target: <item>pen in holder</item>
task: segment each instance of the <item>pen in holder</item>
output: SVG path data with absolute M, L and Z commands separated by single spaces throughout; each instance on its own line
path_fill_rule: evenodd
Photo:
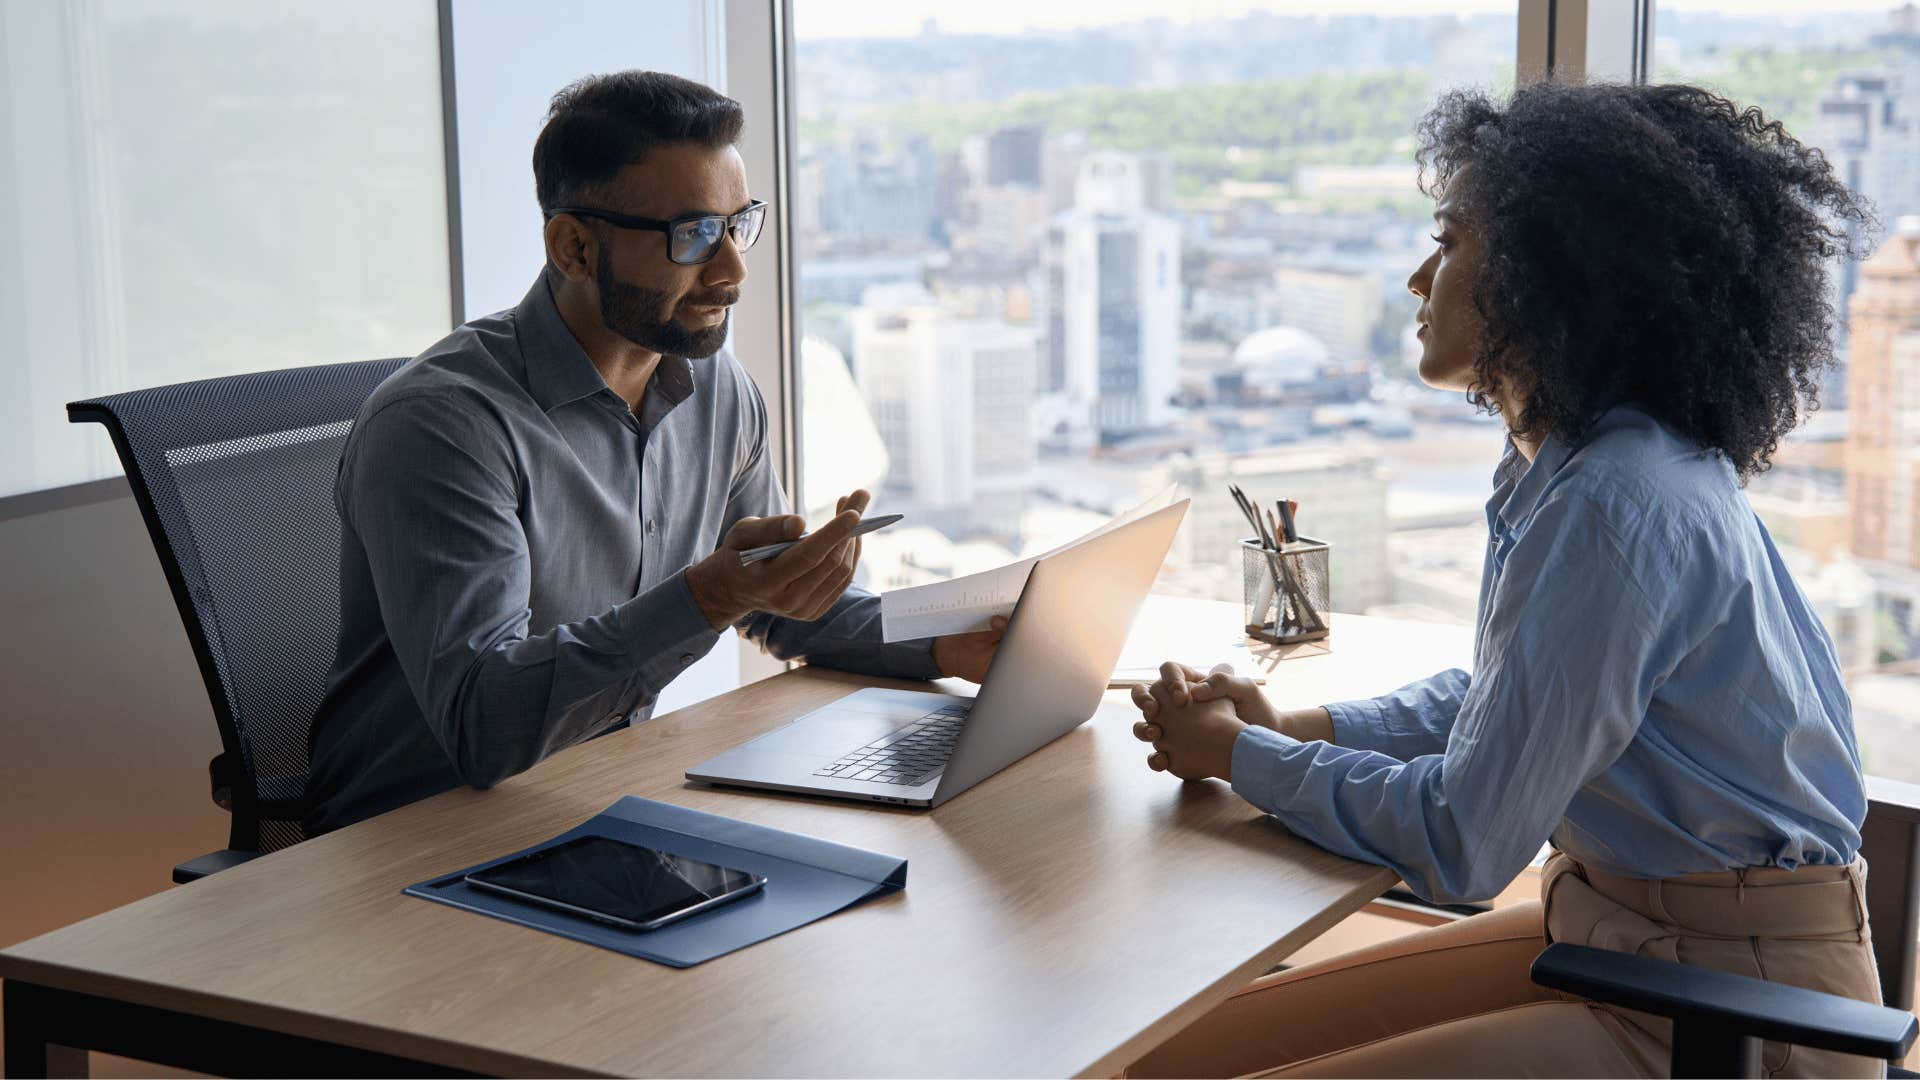
M 1330 545 L 1304 537 L 1294 542 L 1281 544 L 1281 551 L 1266 547 L 1257 539 L 1241 540 L 1246 631 L 1251 637 L 1281 645 L 1325 639 L 1329 632 L 1330 580 Z

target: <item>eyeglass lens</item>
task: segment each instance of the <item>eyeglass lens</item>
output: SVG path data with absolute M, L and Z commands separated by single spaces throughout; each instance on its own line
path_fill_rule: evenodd
M 703 263 L 712 258 L 721 240 L 729 232 L 729 218 L 715 216 L 682 222 L 673 229 L 670 257 L 674 262 L 685 264 Z M 737 249 L 745 251 L 756 241 L 763 223 L 765 207 L 755 207 L 737 218 L 731 225 L 731 236 Z

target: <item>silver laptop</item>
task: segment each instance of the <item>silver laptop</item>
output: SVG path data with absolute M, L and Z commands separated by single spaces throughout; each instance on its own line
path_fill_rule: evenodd
M 1190 500 L 1184 500 L 1072 548 L 1038 560 L 1028 577 L 996 656 L 976 697 L 871 688 L 856 691 L 773 732 L 732 749 L 686 772 L 688 780 L 924 807 L 937 806 L 1087 721 L 1098 707 L 1136 615 L 1160 569 Z

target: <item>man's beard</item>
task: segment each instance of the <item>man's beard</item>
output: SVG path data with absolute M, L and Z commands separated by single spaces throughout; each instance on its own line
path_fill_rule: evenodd
M 602 244 L 595 273 L 603 324 L 610 330 L 639 346 L 660 354 L 690 358 L 704 358 L 715 354 L 725 342 L 730 320 L 730 312 L 717 325 L 691 331 L 674 320 L 664 291 L 630 284 L 617 279 L 612 270 L 609 246 Z M 738 292 L 727 292 L 710 298 L 715 305 L 730 304 L 737 300 Z

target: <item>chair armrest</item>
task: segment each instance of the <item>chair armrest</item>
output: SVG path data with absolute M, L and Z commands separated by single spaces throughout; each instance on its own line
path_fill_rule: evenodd
M 230 849 L 224 849 L 203 855 L 173 867 L 172 878 L 175 884 L 186 884 L 259 857 L 261 852 Z
M 1689 1022 L 1769 1040 L 1887 1060 L 1902 1059 L 1920 1032 L 1920 1022 L 1914 1015 L 1844 997 L 1703 968 L 1607 950 L 1557 943 L 1548 946 L 1535 960 L 1530 971 L 1535 983 L 1600 1002 L 1673 1019 L 1677 1025 Z
M 1868 775 L 1865 779 L 1866 792 L 1870 802 L 1869 814 L 1912 823 L 1920 823 L 1920 785 L 1876 776 Z

